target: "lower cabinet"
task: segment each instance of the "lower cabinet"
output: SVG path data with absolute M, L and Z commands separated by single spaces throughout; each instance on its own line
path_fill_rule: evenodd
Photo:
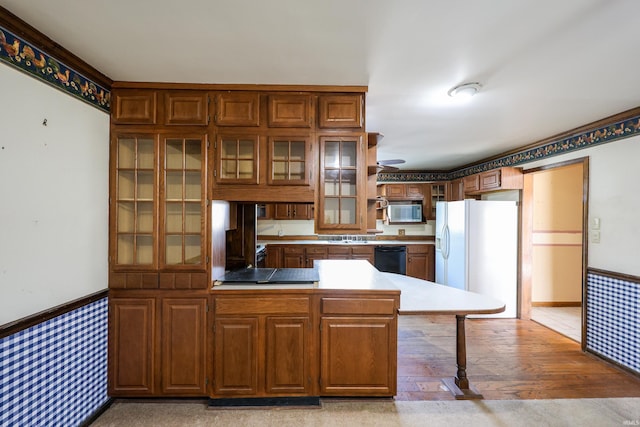
M 397 317 L 395 313 L 399 304 L 398 299 L 388 298 L 383 299 L 361 298 L 322 298 L 321 334 L 321 366 L 320 393 L 324 396 L 392 396 L 396 394 L 397 382 Z
M 120 295 L 109 295 L 109 396 L 206 396 L 206 360 L 205 353 L 207 296 L 190 297 L 126 296 L 125 291 Z
M 214 371 L 212 397 L 217 398 L 283 396 L 307 396 L 315 394 L 312 379 L 312 365 L 317 360 L 312 344 L 317 338 L 313 331 L 311 317 L 311 298 L 307 296 L 292 296 L 282 295 L 276 296 L 214 296 Z
M 431 281 L 435 281 L 435 249 L 434 245 L 423 244 L 418 244 L 414 245 L 407 245 L 407 251 L 406 272 L 407 276 L 415 277 L 421 279 Z

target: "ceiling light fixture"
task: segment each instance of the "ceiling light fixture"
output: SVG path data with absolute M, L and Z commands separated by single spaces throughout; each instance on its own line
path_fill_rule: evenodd
M 454 87 L 448 91 L 448 95 L 452 97 L 469 98 L 478 93 L 482 86 L 477 82 L 473 82 L 469 83 L 465 83 Z

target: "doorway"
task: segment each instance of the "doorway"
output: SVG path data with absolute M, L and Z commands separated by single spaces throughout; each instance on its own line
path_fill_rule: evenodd
M 588 201 L 588 157 L 525 171 L 523 192 L 522 281 L 521 318 L 533 320 L 579 342 L 585 341 L 583 299 L 587 264 L 586 225 Z

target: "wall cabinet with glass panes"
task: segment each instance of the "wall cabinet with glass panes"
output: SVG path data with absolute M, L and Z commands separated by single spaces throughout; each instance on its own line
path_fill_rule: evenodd
M 177 285 L 185 288 L 205 288 L 207 283 L 206 264 L 207 251 L 206 246 L 206 166 L 207 138 L 205 134 L 181 135 L 156 134 L 144 135 L 116 133 L 112 142 L 111 153 L 113 177 L 111 204 L 112 237 L 110 253 L 111 267 L 110 288 L 172 288 Z
M 365 214 L 366 210 L 366 200 L 365 187 L 366 171 L 364 165 L 365 152 L 363 146 L 361 134 L 340 134 L 342 135 L 319 136 L 320 163 L 319 168 L 319 187 L 317 195 L 317 210 L 315 226 L 317 232 L 331 233 L 348 231 L 353 232 L 366 232 Z

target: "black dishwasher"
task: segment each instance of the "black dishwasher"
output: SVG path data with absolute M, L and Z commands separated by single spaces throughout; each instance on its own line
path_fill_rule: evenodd
M 375 246 L 374 261 L 375 268 L 379 270 L 379 271 L 395 273 L 406 275 L 406 246 Z

